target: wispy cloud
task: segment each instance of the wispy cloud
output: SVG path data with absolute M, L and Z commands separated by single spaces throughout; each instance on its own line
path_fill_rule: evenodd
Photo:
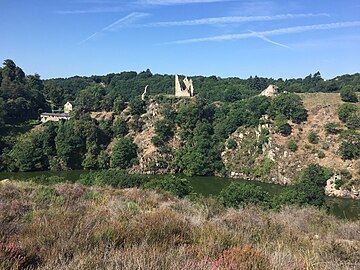
M 268 21 L 281 20 L 312 17 L 326 16 L 330 16 L 325 13 L 314 14 L 310 13 L 308 14 L 283 14 L 268 16 L 242 16 L 220 17 L 206 18 L 191 20 L 178 21 L 158 22 L 150 23 L 144 26 L 153 27 L 159 27 L 182 26 L 186 26 L 207 25 L 225 24 L 240 23 L 248 22 L 263 21 Z
M 101 13 L 112 13 L 119 12 L 124 10 L 124 7 L 122 6 L 112 6 L 108 7 L 98 7 L 90 9 L 69 10 L 59 10 L 55 11 L 55 13 L 60 14 L 66 14 L 64 15 L 70 14 L 68 15 L 75 14 L 82 14 Z
M 233 0 L 140 0 L 136 3 L 144 5 L 179 5 L 192 4 L 211 3 L 220 2 L 224 2 L 235 1 Z
M 149 16 L 151 14 L 139 12 L 134 12 L 110 24 L 103 28 L 99 31 L 94 33 L 86 38 L 80 42 L 80 44 L 90 40 L 97 36 L 101 33 L 118 31 L 118 30 L 127 26 L 142 18 Z
M 271 40 L 263 35 L 260 34 L 256 32 L 249 30 L 249 32 L 253 33 L 258 37 L 263 40 L 269 43 L 282 47 L 286 48 L 290 48 L 290 47 L 281 43 L 276 42 L 272 40 Z
M 348 22 L 340 22 L 325 24 L 320 24 L 301 26 L 282 28 L 267 31 L 246 33 L 236 34 L 222 35 L 209 37 L 188 39 L 170 42 L 166 44 L 183 44 L 203 42 L 219 41 L 239 39 L 245 39 L 255 37 L 259 37 L 259 35 L 264 37 L 280 35 L 292 34 L 306 32 L 322 30 L 327 30 L 343 28 L 356 27 L 360 26 L 360 21 L 352 21 Z

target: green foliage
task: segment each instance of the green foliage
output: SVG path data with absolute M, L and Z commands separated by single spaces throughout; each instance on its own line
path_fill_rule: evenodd
M 238 145 L 237 144 L 237 143 L 234 139 L 230 138 L 227 142 L 227 147 L 230 149 L 236 149 Z
M 77 97 L 75 101 L 76 101 L 76 106 L 82 110 L 87 112 L 90 111 L 98 111 L 105 107 L 102 103 L 104 99 L 105 93 L 105 88 L 99 85 L 92 85 L 81 91 L 80 92 Z
M 355 130 L 360 129 L 360 111 L 358 110 L 359 111 L 350 114 L 347 118 L 346 122 L 346 126 L 350 129 Z
M 205 121 L 201 122 L 199 121 L 193 131 L 193 135 L 187 141 L 186 145 L 183 149 L 179 149 L 177 156 L 177 164 L 182 171 L 188 176 L 197 175 L 211 175 L 216 171 L 220 171 L 223 165 L 221 159 L 220 154 L 215 143 L 212 139 L 213 130 L 211 124 Z
M 341 132 L 341 128 L 339 123 L 331 122 L 327 123 L 326 123 L 324 127 L 325 131 L 329 134 L 339 134 Z
M 340 172 L 342 179 L 349 180 L 352 178 L 352 174 L 346 169 L 342 169 Z
M 318 151 L 317 154 L 318 158 L 323 159 L 321 158 L 325 158 L 325 153 L 322 151 Z
M 335 181 L 335 187 L 336 189 L 340 189 L 340 187 L 344 184 L 344 180 L 342 179 L 338 179 L 336 180 Z
M 118 114 L 122 112 L 126 107 L 126 104 L 125 103 L 121 97 L 118 97 L 114 100 L 113 105 L 113 111 Z
M 253 174 L 257 177 L 263 178 L 267 176 L 270 172 L 272 167 L 273 167 L 274 163 L 269 157 L 266 157 L 262 165 L 263 166 L 258 166 Z
M 285 116 L 287 120 L 291 120 L 295 123 L 300 123 L 307 120 L 307 112 L 304 107 L 301 99 L 298 95 L 291 93 L 282 93 L 277 96 L 273 98 L 269 110 L 270 115 L 273 119 L 280 114 Z
M 165 176 L 167 177 L 159 178 L 155 178 L 151 180 L 144 185 L 145 188 L 154 189 L 159 190 L 157 189 L 168 191 L 180 197 L 184 197 L 191 194 L 193 191 L 192 187 L 187 179 L 177 177 L 173 176 Z
M 296 143 L 293 139 L 292 139 L 288 141 L 287 148 L 292 152 L 293 152 L 297 151 L 298 147 Z
M 360 158 L 360 135 L 358 132 L 354 131 L 346 131 L 348 132 L 343 132 L 340 137 L 342 141 L 339 150 L 342 159 L 347 160 L 356 159 Z
M 300 176 L 299 182 L 293 185 L 288 187 L 278 196 L 274 198 L 273 203 L 275 208 L 282 206 L 280 205 L 294 204 L 302 206 L 306 206 L 309 205 L 313 206 L 320 207 L 324 206 L 325 202 L 325 198 L 324 187 L 326 184 L 327 179 L 331 178 L 331 171 L 324 168 L 317 164 L 310 164 L 307 168 L 303 170 Z
M 251 183 L 246 183 L 232 182 L 231 184 L 222 190 L 219 196 L 220 201 L 227 207 L 231 207 L 238 208 L 250 204 L 258 204 L 264 206 L 270 201 L 270 197 L 268 193 L 261 188 L 261 187 Z
M 155 147 L 159 147 L 164 146 L 165 142 L 157 135 L 154 135 L 151 140 L 151 141 Z
M 282 114 L 279 114 L 275 117 L 274 124 L 275 131 L 283 135 L 283 136 L 287 136 L 291 134 L 292 130 L 292 128 L 288 123 L 286 116 Z
M 132 119 L 132 121 L 130 121 L 129 126 L 133 131 L 137 132 L 141 132 L 143 129 L 144 124 L 145 124 L 139 116 L 135 115 Z
M 107 185 L 118 188 L 126 188 L 139 187 L 144 185 L 148 181 L 149 181 L 148 177 L 144 175 L 130 174 L 123 170 L 106 170 L 102 171 L 92 172 L 80 175 L 79 183 L 89 186 L 107 186 Z
M 112 168 L 116 168 L 125 169 L 130 167 L 136 163 L 137 159 L 137 152 L 138 148 L 136 144 L 134 144 L 132 140 L 129 138 L 121 138 L 114 147 L 111 158 L 111 166 Z
M 155 133 L 162 141 L 166 142 L 171 139 L 174 134 L 175 125 L 173 121 L 166 119 L 162 119 L 164 120 L 159 120 L 155 122 Z
M 124 119 L 120 118 L 118 118 L 113 124 L 112 130 L 114 135 L 122 137 L 127 135 L 129 131 L 128 125 L 127 123 Z
M 132 99 L 129 104 L 130 109 L 130 113 L 133 115 L 141 115 L 146 112 L 146 105 L 144 101 L 137 97 L 137 98 Z
M 345 102 L 358 102 L 358 99 L 355 91 L 353 87 L 348 85 L 341 88 L 340 95 L 341 99 Z
M 258 153 L 262 153 L 262 148 L 264 144 L 268 143 L 269 139 L 269 130 L 265 128 L 263 130 L 262 128 L 260 134 L 257 145 L 258 151 Z
M 339 118 L 342 122 L 346 123 L 349 116 L 354 113 L 358 112 L 359 108 L 354 104 L 344 103 L 346 104 L 343 104 L 339 107 L 338 112 Z
M 312 131 L 311 130 L 307 137 L 309 142 L 309 143 L 313 144 L 317 144 L 319 141 L 318 135 L 314 132 Z

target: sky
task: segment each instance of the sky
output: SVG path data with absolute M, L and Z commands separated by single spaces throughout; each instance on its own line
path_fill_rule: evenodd
M 43 78 L 100 75 L 125 71 L 141 71 L 149 69 L 154 73 L 194 75 L 247 78 L 255 75 L 264 77 L 281 78 L 300 78 L 319 71 L 324 79 L 330 79 L 340 75 L 360 72 L 360 0 L 248 1 L 224 0 L 81 0 L 0 0 L 0 60 L 11 59 L 28 74 L 38 73 Z

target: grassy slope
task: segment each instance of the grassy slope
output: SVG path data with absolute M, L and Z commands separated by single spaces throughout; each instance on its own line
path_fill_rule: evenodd
M 48 187 L 22 182 L 7 182 L 0 185 L 0 268 L 4 269 L 18 266 L 35 266 L 39 269 L 280 269 L 355 269 L 360 266 L 360 222 L 341 221 L 327 215 L 323 211 L 312 209 L 287 208 L 278 213 L 268 212 L 252 207 L 237 210 L 231 209 L 224 209 L 212 199 L 203 199 L 199 204 L 175 198 L 168 194 L 138 189 L 117 190 L 108 188 L 90 188 L 79 185 L 63 184 Z

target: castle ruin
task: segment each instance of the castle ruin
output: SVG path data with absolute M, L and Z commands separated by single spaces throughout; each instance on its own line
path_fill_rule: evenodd
M 182 82 L 180 82 L 178 75 L 175 75 L 175 96 L 178 97 L 190 97 L 194 96 L 194 89 L 192 79 L 188 79 L 186 76 Z

